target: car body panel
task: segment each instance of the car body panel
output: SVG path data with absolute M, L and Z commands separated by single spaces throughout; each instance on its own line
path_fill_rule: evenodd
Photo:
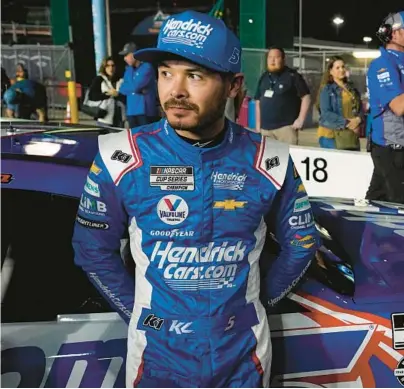
M 377 202 L 361 202 L 343 199 L 312 198 L 311 202 L 324 245 L 322 249 L 330 263 L 341 269 L 341 279 L 354 280 L 355 290 L 353 295 L 341 293 L 309 271 L 297 291 L 289 294 L 269 316 L 273 348 L 272 385 L 292 387 L 400 387 L 400 382 L 395 373 L 404 357 L 404 338 L 400 340 L 404 327 L 404 206 Z M 2 381 L 4 387 L 123 387 L 126 355 L 126 324 L 114 313 L 100 313 L 93 315 L 66 315 L 53 322 L 2 323 Z M 69 131 L 44 128 L 42 132 L 10 135 L 2 138 L 2 190 L 20 190 L 44 192 L 78 199 L 81 194 L 85 178 L 96 150 L 98 130 L 69 129 Z M 392 314 L 397 314 L 396 328 L 392 324 Z

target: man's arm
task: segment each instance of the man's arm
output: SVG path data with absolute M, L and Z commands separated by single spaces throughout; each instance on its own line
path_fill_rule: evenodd
M 299 115 L 298 117 L 293 124 L 292 127 L 296 129 L 302 129 L 304 125 L 311 103 L 311 98 L 309 94 L 307 94 L 301 98 L 301 103 Z
M 126 71 L 124 77 L 124 81 L 120 88 L 119 93 L 126 95 L 141 93 L 144 88 L 149 84 L 151 78 L 154 77 L 154 69 L 151 64 L 146 63 L 142 63 L 138 68 L 133 70 L 136 76 L 133 76 L 133 73 L 126 74 Z
M 255 100 L 255 128 L 257 132 L 260 132 L 261 126 L 261 113 L 260 104 L 260 100 Z
M 376 62 L 371 65 L 368 74 L 369 84 L 368 86 L 370 95 L 377 96 L 383 107 L 389 107 L 394 114 L 398 116 L 404 116 L 404 89 L 400 81 L 399 69 L 394 67 L 391 62 L 383 58 L 379 58 Z
M 392 112 L 397 116 L 404 116 L 404 93 L 402 93 L 402 94 L 396 97 L 390 102 L 389 106 Z
M 261 127 L 261 114 L 260 99 L 262 94 L 261 91 L 261 84 L 263 80 L 265 72 L 260 78 L 257 84 L 256 92 L 254 97 L 255 103 L 255 130 L 260 133 Z
M 134 281 L 127 271 L 120 254 L 121 242 L 127 230 L 128 218 L 119 195 L 100 154 L 98 154 L 88 174 L 83 193 L 80 200 L 80 204 L 76 220 L 73 238 L 73 246 L 75 254 L 75 263 L 85 271 L 90 280 L 98 290 L 127 323 L 129 323 L 134 303 Z
M 302 129 L 304 125 L 311 103 L 310 91 L 306 82 L 302 76 L 298 72 L 295 75 L 295 85 L 298 95 L 301 99 L 300 111 L 298 116 L 294 123 L 293 123 L 292 127 L 296 129 Z
M 314 217 L 311 208 L 305 189 L 290 156 L 289 159 L 285 180 L 274 201 L 270 214 L 266 217 L 269 226 L 269 230 L 273 232 L 280 246 L 281 250 L 279 255 L 271 266 L 266 277 L 266 289 L 269 305 L 273 306 L 290 292 L 294 286 L 298 283 L 308 268 L 315 254 L 319 240 L 314 221 Z

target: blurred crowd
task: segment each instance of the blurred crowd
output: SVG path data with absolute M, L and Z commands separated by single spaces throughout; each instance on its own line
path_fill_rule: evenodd
M 15 71 L 14 78 L 9 78 L 4 68 L 1 68 L 1 95 L 5 108 L 5 116 L 9 118 L 35 119 L 43 122 L 47 120 L 47 100 L 46 89 L 44 85 L 29 78 L 28 72 L 23 63 L 18 63 Z

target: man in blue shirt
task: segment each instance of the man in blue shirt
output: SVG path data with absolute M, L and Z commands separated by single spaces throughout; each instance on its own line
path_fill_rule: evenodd
M 298 131 L 302 129 L 310 107 L 310 91 L 304 79 L 297 71 L 286 66 L 284 48 L 274 46 L 268 50 L 267 59 L 267 71 L 263 73 L 259 81 L 254 99 L 256 103 L 256 131 L 265 136 L 269 136 L 279 141 L 295 145 L 298 145 Z
M 372 114 L 372 132 L 371 139 L 372 149 L 371 153 L 374 166 L 373 176 L 366 197 L 368 199 L 404 203 L 404 10 L 386 18 L 376 34 L 385 46 L 380 48 L 381 56 L 373 61 L 370 65 L 367 78 L 370 102 L 370 110 Z
M 158 120 L 157 103 L 156 80 L 154 67 L 148 63 L 143 63 L 135 59 L 133 55 L 137 48 L 133 41 L 126 44 L 123 49 L 119 54 L 124 56 L 124 59 L 127 64 L 124 76 L 124 81 L 120 88 L 119 92 L 127 97 L 126 108 L 126 113 L 129 127 L 132 128 L 151 123 L 156 120 Z

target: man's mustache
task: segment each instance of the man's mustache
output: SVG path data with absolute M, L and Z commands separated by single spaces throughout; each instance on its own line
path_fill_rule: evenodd
M 173 98 L 167 101 L 163 104 L 164 109 L 166 110 L 170 108 L 178 108 L 190 110 L 193 110 L 197 112 L 199 111 L 199 107 L 196 105 L 183 100 L 178 100 Z

